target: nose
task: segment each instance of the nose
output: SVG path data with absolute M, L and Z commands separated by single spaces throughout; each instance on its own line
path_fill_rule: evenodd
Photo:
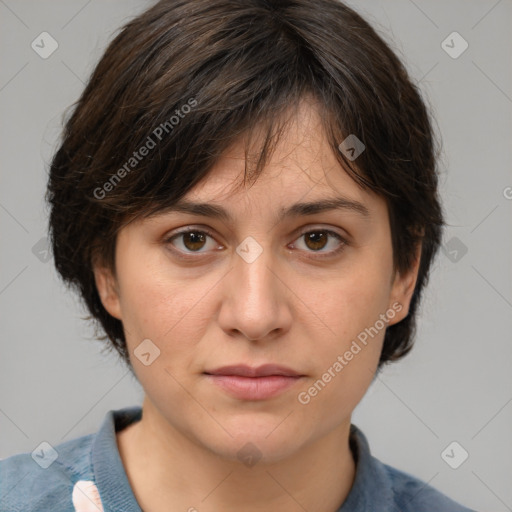
M 223 279 L 223 298 L 218 318 L 219 323 L 222 329 L 231 336 L 239 335 L 253 341 L 274 339 L 282 335 L 290 329 L 292 316 L 290 308 L 289 300 L 292 295 L 286 285 L 286 279 L 281 274 L 271 249 L 265 248 L 254 261 L 246 260 L 237 253 L 233 253 L 233 266 Z

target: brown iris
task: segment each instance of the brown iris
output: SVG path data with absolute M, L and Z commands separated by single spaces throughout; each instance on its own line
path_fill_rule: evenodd
M 327 242 L 328 236 L 326 232 L 318 231 L 314 232 L 310 232 L 305 235 L 306 245 L 311 249 L 317 250 L 323 248 Z M 313 245 L 309 245 L 310 241 Z
M 187 233 L 183 233 L 183 243 L 188 250 L 194 251 L 200 249 L 204 244 L 206 240 L 206 236 L 204 233 L 196 232 L 189 232 Z

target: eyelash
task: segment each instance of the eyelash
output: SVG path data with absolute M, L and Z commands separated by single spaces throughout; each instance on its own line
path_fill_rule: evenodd
M 331 258 L 339 254 L 349 245 L 346 239 L 336 232 L 328 229 L 320 228 L 315 229 L 309 229 L 302 232 L 298 235 L 297 239 L 307 234 L 320 232 L 325 233 L 339 240 L 340 244 L 336 249 L 328 252 L 324 252 L 306 251 L 312 253 L 314 258 L 317 259 Z M 214 239 L 215 238 L 214 234 L 205 228 L 198 229 L 193 227 L 188 227 L 173 234 L 165 239 L 163 243 L 172 245 L 172 241 L 180 236 L 191 232 L 194 233 L 204 234 Z M 205 254 L 200 252 L 190 252 L 186 253 L 178 249 L 172 248 L 171 250 L 181 258 L 185 260 L 194 260 L 198 258 L 198 255 Z

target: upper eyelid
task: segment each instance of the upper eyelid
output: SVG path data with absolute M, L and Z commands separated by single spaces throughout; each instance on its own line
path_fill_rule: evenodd
M 164 235 L 163 239 L 170 239 L 176 236 L 189 232 L 203 232 L 209 236 L 215 238 L 214 230 L 200 225 L 197 226 L 193 225 L 188 225 L 176 229 L 171 231 L 171 233 Z M 298 228 L 293 231 L 293 236 L 300 236 L 311 231 L 322 231 L 322 230 L 330 232 L 343 238 L 347 238 L 349 234 L 343 233 L 339 233 L 335 230 L 343 228 L 336 228 L 329 226 L 325 226 L 313 225 L 311 226 L 307 226 L 303 228 Z

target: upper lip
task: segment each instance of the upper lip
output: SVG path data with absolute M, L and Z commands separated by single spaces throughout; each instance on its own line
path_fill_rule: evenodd
M 205 371 L 206 374 L 215 375 L 229 375 L 249 377 L 261 377 L 274 375 L 296 377 L 302 375 L 290 368 L 281 365 L 273 364 L 265 364 L 258 367 L 252 367 L 245 365 L 233 365 L 225 366 L 212 370 Z

